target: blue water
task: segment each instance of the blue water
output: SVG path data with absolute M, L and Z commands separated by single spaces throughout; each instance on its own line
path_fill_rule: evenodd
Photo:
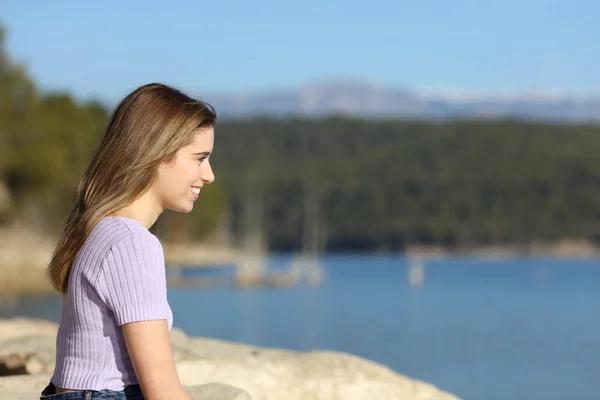
M 387 257 L 351 257 L 329 256 L 323 259 L 326 281 L 319 288 L 308 288 L 244 290 L 229 288 L 210 290 L 168 289 L 176 326 L 195 336 L 206 336 L 258 345 L 298 350 L 329 349 L 348 352 L 382 363 L 403 374 L 426 381 L 466 399 L 484 400 L 557 399 L 597 399 L 600 395 L 600 266 L 599 259 L 508 259 L 500 260 L 464 258 L 425 260 L 425 285 L 412 290 L 406 282 L 406 259 Z M 0 309 L 0 316 L 23 315 L 58 320 L 60 312 L 58 296 L 28 296 Z M 275 269 L 285 267 L 291 260 L 286 257 L 273 257 L 270 262 Z

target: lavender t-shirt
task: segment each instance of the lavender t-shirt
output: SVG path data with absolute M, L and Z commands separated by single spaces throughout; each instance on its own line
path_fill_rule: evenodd
M 62 315 L 56 341 L 56 359 L 55 370 L 51 381 L 58 387 L 85 390 L 122 390 L 125 386 L 138 383 L 124 340 L 121 325 L 137 321 L 166 319 L 170 330 L 172 326 L 172 313 L 167 300 L 164 254 L 159 240 L 138 221 L 124 217 L 111 216 L 101 219 L 89 236 L 76 257 L 69 277 L 68 288 L 62 299 Z

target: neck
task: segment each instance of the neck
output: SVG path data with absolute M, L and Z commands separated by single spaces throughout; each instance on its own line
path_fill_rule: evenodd
M 141 197 L 137 199 L 131 204 L 116 211 L 110 215 L 120 216 L 137 220 L 139 222 L 148 229 L 152 227 L 162 212 L 164 211 L 153 198 L 150 190 Z

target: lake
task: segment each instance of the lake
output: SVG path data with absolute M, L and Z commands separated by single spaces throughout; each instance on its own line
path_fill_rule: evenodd
M 285 289 L 169 289 L 169 299 L 174 315 L 174 325 L 191 335 L 211 337 L 263 346 L 302 350 L 325 349 L 344 351 L 379 362 L 405 375 L 429 382 L 465 399 L 486 400 L 555 399 L 600 399 L 600 312 L 596 309 L 600 304 L 600 259 L 488 258 L 452 258 L 424 260 L 424 285 L 413 289 L 407 282 L 407 259 L 400 257 L 372 256 L 326 256 L 321 259 L 326 279 L 320 287 L 297 287 Z M 0 317 L 19 315 L 60 320 L 60 301 L 57 295 L 34 295 L 3 300 Z M 287 256 L 272 256 L 269 261 L 273 269 L 285 268 L 292 259 Z

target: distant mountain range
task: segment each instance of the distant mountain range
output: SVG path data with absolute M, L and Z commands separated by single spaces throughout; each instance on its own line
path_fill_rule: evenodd
M 409 118 L 433 120 L 445 120 L 461 118 L 496 119 L 510 119 L 564 123 L 600 123 L 600 96 L 580 97 L 540 94 L 533 94 L 462 96 L 434 95 L 376 85 L 358 81 L 329 81 L 306 86 L 297 90 L 205 96 L 204 99 L 212 103 L 221 118 L 231 119 L 263 115 L 282 117 L 291 116 L 323 117 L 335 114 L 371 118 Z

